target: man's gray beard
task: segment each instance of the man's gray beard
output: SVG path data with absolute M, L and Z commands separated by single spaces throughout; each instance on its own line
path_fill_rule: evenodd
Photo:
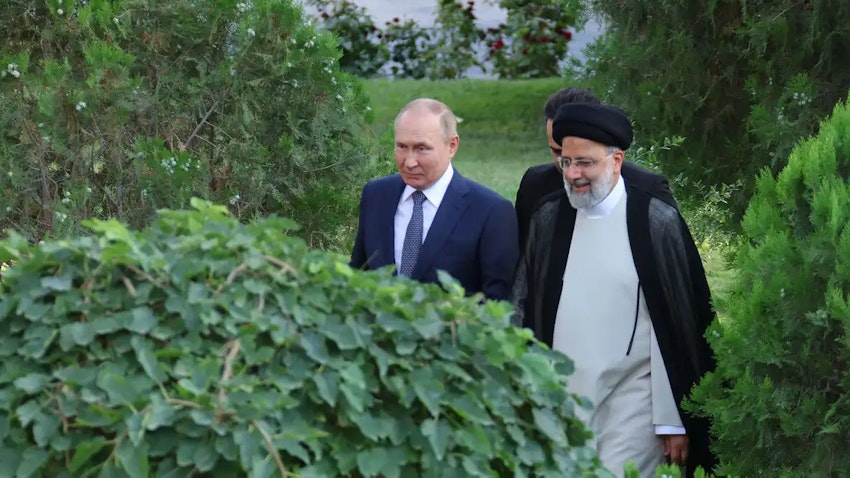
M 591 186 L 589 191 L 582 193 L 576 193 L 572 191 L 571 183 L 564 177 L 564 186 L 570 203 L 575 209 L 582 210 L 587 210 L 602 202 L 613 189 L 614 179 L 613 162 L 609 161 L 603 174 L 596 179 L 590 182 Z M 587 180 L 584 179 L 575 181 L 585 186 Z

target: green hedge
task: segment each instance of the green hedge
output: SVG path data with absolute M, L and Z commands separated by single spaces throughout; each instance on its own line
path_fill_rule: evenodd
M 0 476 L 99 476 L 332 477 L 595 476 L 596 453 L 584 446 L 588 433 L 573 414 L 578 401 L 565 392 L 565 377 L 572 364 L 561 355 L 529 347 L 530 332 L 509 326 L 509 304 L 468 299 L 454 282 L 446 282 L 448 290 L 391 276 L 388 271 L 366 272 L 350 270 L 343 257 L 309 249 L 302 240 L 286 236 L 293 223 L 273 218 L 242 225 L 223 208 L 194 199 L 195 211 L 162 211 L 151 227 L 136 233 L 115 221 L 87 221 L 90 235 L 31 246 L 18 234 L 0 244 L 0 260 L 15 260 L 0 286 Z

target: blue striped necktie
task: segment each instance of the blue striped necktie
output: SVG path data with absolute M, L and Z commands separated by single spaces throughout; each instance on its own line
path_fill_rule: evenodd
M 399 269 L 399 274 L 410 277 L 415 267 L 423 240 L 423 205 L 425 198 L 424 193 L 417 190 L 412 195 L 414 205 L 412 215 L 406 231 L 402 252 L 401 263 Z

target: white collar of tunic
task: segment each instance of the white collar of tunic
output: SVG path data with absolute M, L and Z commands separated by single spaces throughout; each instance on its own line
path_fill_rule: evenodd
M 579 209 L 578 212 L 584 217 L 594 219 L 605 217 L 612 213 L 620 201 L 626 194 L 625 186 L 625 182 L 621 174 L 619 175 L 615 184 L 611 192 L 600 202 L 591 208 L 585 209 Z
M 453 177 L 453 168 L 450 163 L 443 175 L 432 185 L 422 191 L 429 202 L 438 209 L 445 195 Z M 416 189 L 406 184 L 399 203 L 402 203 L 410 198 Z

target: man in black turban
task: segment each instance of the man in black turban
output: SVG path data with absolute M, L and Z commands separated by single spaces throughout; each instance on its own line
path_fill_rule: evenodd
M 697 465 L 709 469 L 715 464 L 708 448 L 708 423 L 682 410 L 683 400 L 703 375 L 714 368 L 712 353 L 703 335 L 715 316 L 701 259 L 686 224 L 675 207 L 643 189 L 634 187 L 622 174 L 625 152 L 634 137 L 629 119 L 621 109 L 603 104 L 573 103 L 560 106 L 552 124 L 552 140 L 562 148 L 557 162 L 563 177 L 563 191 L 542 198 L 531 216 L 525 250 L 512 291 L 517 311 L 515 323 L 532 329 L 539 340 L 573 359 L 576 371 L 569 379 L 569 391 L 588 398 L 593 406 L 582 416 L 594 432 L 594 443 L 604 465 L 620 477 L 627 462 L 635 462 L 642 476 L 654 476 L 656 467 L 667 460 L 686 467 L 689 476 Z
M 527 169 L 521 179 L 515 198 L 515 209 L 517 217 L 520 249 L 523 249 L 527 237 L 530 218 L 536 206 L 544 197 L 563 190 L 563 177 L 556 163 L 561 151 L 561 142 L 552 140 L 552 125 L 558 109 L 563 105 L 573 103 L 590 103 L 599 104 L 600 100 L 589 89 L 576 87 L 566 87 L 557 91 L 548 98 L 543 107 L 545 130 L 549 150 L 552 160 L 546 163 L 533 166 Z M 658 198 L 674 207 L 678 207 L 671 190 L 667 178 L 662 175 L 629 161 L 624 161 L 621 170 L 621 175 L 631 186 L 642 190 Z

